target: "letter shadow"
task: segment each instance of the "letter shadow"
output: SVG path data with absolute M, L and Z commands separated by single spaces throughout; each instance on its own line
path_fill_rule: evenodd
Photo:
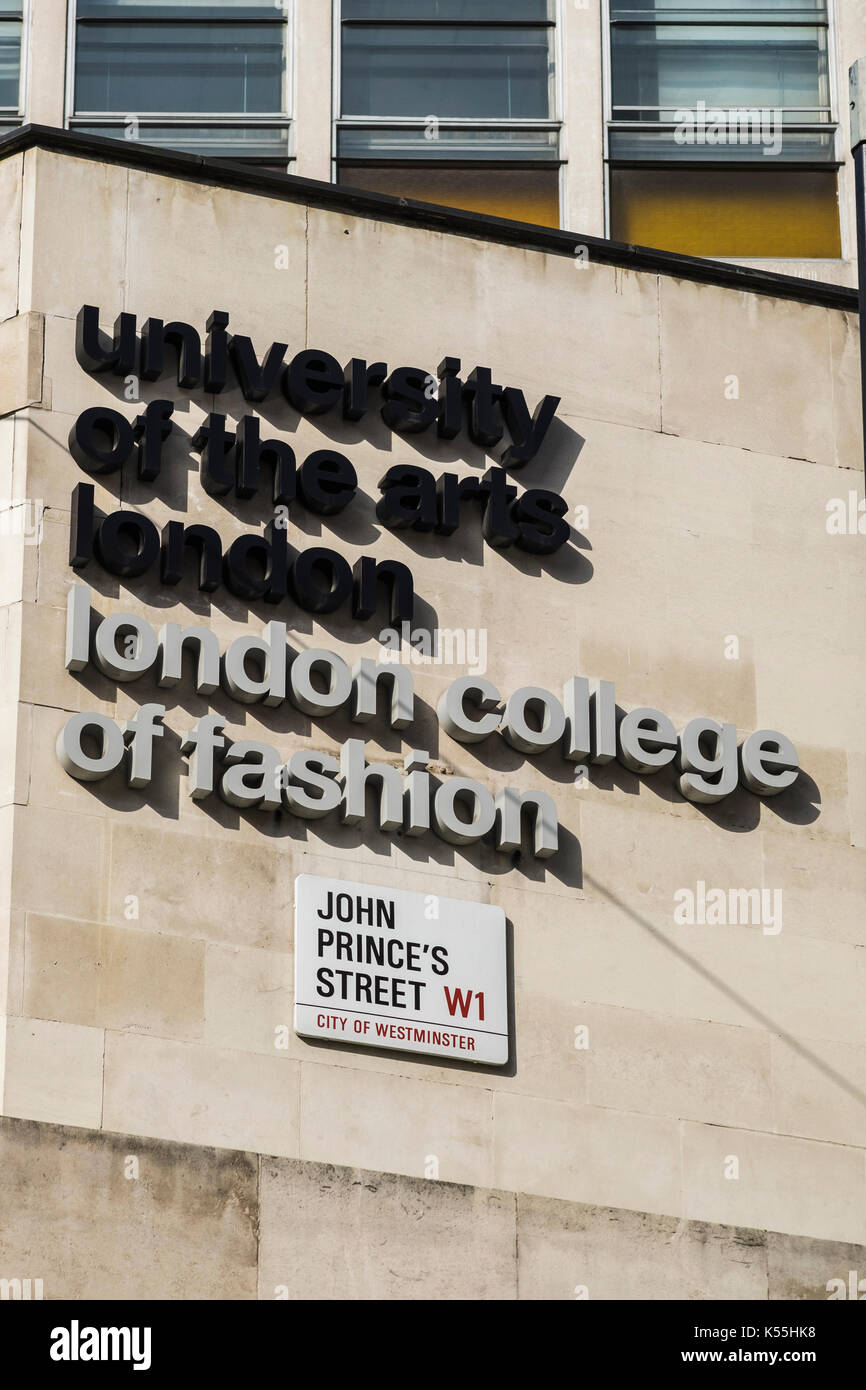
M 577 765 L 563 760 L 559 743 L 541 754 L 526 754 L 514 748 L 501 736 L 494 735 L 478 743 L 465 745 L 465 750 L 491 771 L 507 773 L 518 772 L 528 765 L 536 768 L 551 781 L 564 785 L 572 784 L 575 780 Z
M 180 750 L 180 738 L 174 731 L 166 727 L 162 738 L 155 740 L 153 752 L 153 778 L 149 785 L 140 789 L 129 787 L 127 780 L 127 768 L 130 755 L 127 750 L 121 766 L 100 782 L 82 782 L 78 784 L 108 809 L 126 814 L 150 807 L 161 819 L 178 821 L 180 816 L 180 779 L 185 766 Z
M 395 529 L 385 528 L 396 543 L 401 543 L 419 557 L 449 564 L 467 564 L 479 567 L 483 566 L 485 545 L 481 531 L 482 514 L 480 507 L 474 501 L 463 505 L 461 513 L 461 523 L 457 530 L 449 536 L 432 531 L 419 531 L 410 526 Z
M 309 538 L 321 538 L 325 528 L 339 540 L 358 547 L 370 547 L 382 537 L 382 530 L 376 523 L 375 501 L 359 488 L 350 504 L 342 511 L 329 516 L 323 516 L 307 510 L 299 503 L 293 504 L 290 509 L 291 525 L 298 531 Z
M 592 549 L 591 542 L 584 536 L 571 527 L 569 540 L 557 551 L 549 555 L 538 555 L 515 546 L 503 548 L 498 551 L 515 569 L 528 577 L 537 578 L 546 573 L 560 583 L 579 586 L 590 582 L 594 574 L 594 566 L 583 552 Z
M 559 847 L 556 853 L 548 859 L 538 859 L 533 856 L 525 825 L 523 829 L 521 849 L 510 853 L 499 851 L 494 847 L 492 835 L 477 845 L 457 850 L 461 855 L 485 873 L 499 877 L 513 872 L 529 884 L 542 884 L 551 878 L 572 889 L 583 890 L 582 848 L 576 835 L 560 821 L 558 828 Z
M 766 812 L 774 814 L 790 825 L 809 825 L 819 819 L 821 814 L 821 795 L 818 785 L 805 769 L 801 768 L 797 781 L 787 790 L 773 797 L 761 799 Z
M 190 449 L 192 432 L 181 428 L 178 417 L 189 414 L 197 393 L 187 391 L 177 385 L 172 369 L 156 382 L 145 381 L 138 378 L 139 394 L 133 402 L 125 394 L 125 378 L 120 378 L 111 373 L 99 373 L 95 380 L 117 403 L 118 407 L 133 407 L 138 415 L 143 414 L 150 403 L 156 400 L 169 400 L 173 403 L 172 431 L 162 448 L 162 468 L 157 478 L 148 484 L 138 480 L 135 455 L 124 468 L 113 474 L 92 474 L 100 484 L 119 499 L 140 505 L 157 496 L 178 510 L 186 510 L 188 503 L 188 473 L 198 470 L 198 464 Z M 207 412 L 211 407 L 206 403 L 214 398 L 205 396 L 200 403 Z M 176 356 L 170 347 L 166 352 L 170 362 Z
M 111 482 L 115 477 L 120 485 L 117 494 L 125 506 L 142 507 L 157 498 L 177 513 L 186 514 L 189 508 L 190 474 L 197 474 L 199 470 L 198 461 L 191 448 L 193 435 L 179 428 L 175 419 L 172 432 L 163 445 L 161 470 L 155 479 L 145 482 L 139 478 L 134 456 L 121 471 L 114 475 L 98 475 L 98 480 L 111 489 Z
M 523 468 L 517 474 L 527 487 L 540 487 L 562 494 L 587 440 L 558 416 L 553 421 L 541 447 L 540 454 Z

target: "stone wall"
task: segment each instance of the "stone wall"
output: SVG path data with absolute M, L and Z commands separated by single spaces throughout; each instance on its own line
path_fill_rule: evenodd
M 615 1288 L 619 1231 L 658 1250 L 686 1245 L 683 1288 L 740 1287 L 743 1297 L 774 1296 L 772 1241 L 701 1236 L 695 1222 L 816 1239 L 866 1244 L 866 975 L 862 903 L 866 852 L 862 538 L 827 534 L 827 503 L 861 486 L 857 323 L 840 311 L 513 247 L 320 207 L 32 148 L 0 163 L 4 248 L 0 277 L 0 460 L 12 508 L 38 503 L 42 538 L 5 537 L 2 570 L 0 984 L 4 1014 L 2 1112 L 20 1119 L 128 1134 L 157 1155 L 172 1143 L 268 1154 L 262 1202 L 322 1164 L 377 1172 L 381 1202 L 405 1189 L 434 1214 L 445 1190 L 510 1249 L 517 1193 L 528 1229 L 521 1293 L 586 1282 Z M 438 731 L 432 711 L 456 671 L 414 666 L 421 715 L 411 737 L 444 771 L 551 793 L 560 809 L 563 848 L 548 864 L 333 824 L 264 816 L 188 799 L 178 739 L 211 705 L 225 713 L 232 736 L 332 752 L 357 726 L 196 695 L 187 681 L 170 691 L 63 670 L 71 488 L 83 478 L 65 444 L 78 413 L 99 402 L 138 416 L 116 379 L 88 377 L 74 361 L 74 318 L 83 303 L 99 304 L 107 327 L 121 310 L 199 325 L 218 307 L 262 350 L 273 340 L 433 369 L 446 353 L 487 365 L 534 400 L 561 394 L 560 422 L 518 485 L 553 488 L 586 514 L 566 550 L 549 563 L 485 547 L 473 516 L 451 539 L 384 531 L 373 512 L 379 478 L 396 461 L 469 473 L 490 465 L 482 450 L 323 416 L 309 421 L 266 405 L 267 426 L 303 456 L 329 443 L 352 458 L 365 500 L 334 521 L 293 511 L 290 543 L 403 560 L 413 568 L 426 622 L 487 630 L 489 676 L 504 694 L 528 682 L 553 690 L 572 674 L 615 680 L 620 706 L 654 705 L 682 724 L 700 714 L 788 734 L 804 768 L 797 789 L 765 803 L 743 790 L 715 809 L 683 802 L 668 773 L 641 779 L 610 763 L 581 786 L 558 759 L 528 760 L 497 743 L 463 747 Z M 293 882 L 303 872 L 500 904 L 510 921 L 515 1053 L 503 1071 L 302 1041 L 291 1032 Z M 119 474 L 93 479 L 100 509 L 139 508 L 157 523 L 187 517 L 214 525 L 226 542 L 269 519 L 261 498 L 230 507 L 202 491 L 188 440 L 215 402 L 162 379 L 142 391 L 176 400 L 179 431 L 155 486 Z M 54 741 L 72 712 L 91 709 L 123 721 L 148 698 L 168 705 L 158 781 L 147 795 L 117 779 L 80 785 L 60 769 Z M 224 643 L 281 615 L 221 591 L 210 602 L 187 581 L 169 593 L 152 577 L 123 583 L 94 565 L 82 573 L 98 611 L 210 625 Z M 674 894 L 696 886 L 783 891 L 784 927 L 677 925 Z M 382 618 L 362 628 L 340 613 L 323 622 L 288 611 L 292 644 L 372 656 Z M 557 1202 L 618 1210 L 591 1220 L 611 1235 L 609 1255 L 581 1256 L 583 1219 Z M 379 721 L 364 727 L 371 756 L 402 765 L 402 742 Z M 231 1258 L 223 1279 L 250 1278 L 256 1262 Z M 266 1279 L 291 1262 L 273 1235 Z M 247 1172 L 242 1159 L 201 1157 L 223 1174 Z M 563 1254 L 532 1259 L 533 1231 Z M 432 1163 L 455 1189 L 420 1182 Z M 235 418 L 244 404 L 236 390 L 218 401 Z
M 866 1270 L 866 1248 L 560 1201 L 384 1173 L 16 1120 L 0 1119 L 0 1164 L 4 1185 L 4 1219 L 0 1233 L 0 1279 L 41 1279 L 44 1299 L 299 1300 L 307 1299 L 484 1300 L 650 1299 L 825 1300 L 828 1281 Z

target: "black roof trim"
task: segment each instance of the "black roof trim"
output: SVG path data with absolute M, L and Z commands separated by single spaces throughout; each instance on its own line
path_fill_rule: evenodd
M 391 222 L 570 257 L 582 246 L 591 262 L 662 275 L 857 313 L 859 309 L 857 289 L 603 239 L 351 188 L 231 162 L 76 131 L 31 124 L 0 137 L 0 159 L 37 147 L 91 160 L 137 168 L 165 175 L 289 202 L 307 204 L 355 216 Z

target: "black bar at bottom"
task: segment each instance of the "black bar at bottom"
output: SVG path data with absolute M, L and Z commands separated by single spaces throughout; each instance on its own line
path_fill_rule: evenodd
M 332 1381 L 339 1370 L 358 1370 L 366 1350 L 373 1353 L 368 1369 L 381 1359 L 383 1380 L 414 1381 L 413 1367 L 423 1360 L 421 1386 L 440 1376 L 453 1380 L 454 1360 L 459 1351 L 460 1379 L 480 1359 L 488 1379 L 517 1337 L 535 1334 L 574 1357 L 577 1368 L 591 1359 L 614 1384 L 622 1371 L 637 1370 L 664 1375 L 675 1369 L 698 1372 L 715 1365 L 729 1370 L 801 1366 L 818 1375 L 816 1383 L 829 1384 L 834 1373 L 862 1378 L 863 1317 L 860 1309 L 839 1307 L 842 1295 L 815 1302 L 719 1301 L 652 1301 L 653 1270 L 647 1269 L 647 1301 L 594 1301 L 578 1297 L 558 1304 L 486 1302 L 480 1320 L 473 1284 L 452 1273 L 452 1286 L 442 1303 L 389 1300 L 378 1314 L 368 1301 L 334 1308 L 322 1315 L 327 1344 L 319 1345 L 306 1311 L 269 1288 L 259 1301 L 213 1302 L 185 1302 L 10 1302 L 2 1311 L 5 1356 L 18 1366 L 17 1380 L 38 1371 L 39 1381 L 108 1375 L 113 1386 L 120 1380 L 174 1386 L 182 1375 L 195 1384 L 257 1383 L 264 1374 L 281 1382 L 295 1380 L 304 1361 Z M 130 1353 L 124 1360 L 110 1359 L 114 1345 Z M 308 1244 L 303 1258 L 315 1260 L 315 1250 Z M 459 1350 L 450 1333 L 461 1335 Z

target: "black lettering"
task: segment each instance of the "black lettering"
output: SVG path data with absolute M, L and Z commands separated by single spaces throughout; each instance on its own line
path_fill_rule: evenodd
M 437 521 L 435 529 L 438 534 L 451 535 L 457 530 L 461 522 L 460 505 L 463 500 L 477 501 L 488 498 L 488 490 L 479 478 L 471 477 L 460 479 L 458 475 L 449 473 L 441 476 L 436 484 L 437 500 Z
M 141 361 L 140 374 L 143 379 L 149 381 L 157 380 L 165 370 L 165 347 L 170 346 L 177 352 L 177 375 L 178 385 L 185 390 L 192 390 L 200 384 L 202 373 L 202 353 L 200 336 L 194 328 L 183 322 L 172 322 L 166 325 L 159 318 L 149 318 L 143 326 L 141 337 Z
M 387 375 L 387 363 L 377 362 L 368 367 L 365 360 L 352 358 L 344 370 L 344 384 L 343 415 L 346 420 L 358 421 L 367 413 L 370 390 L 381 385 Z
M 161 470 L 162 454 L 162 446 L 173 431 L 172 418 L 174 411 L 174 404 L 169 400 L 155 400 L 148 404 L 143 414 L 136 419 L 134 430 L 135 436 L 138 441 L 138 478 L 143 481 L 151 481 L 158 477 Z
M 233 336 L 230 343 L 229 355 L 244 398 L 253 403 L 262 403 L 276 386 L 288 345 L 281 343 L 272 343 L 262 363 L 257 358 L 250 338 L 246 336 Z
M 343 396 L 345 382 L 342 368 L 335 358 L 326 353 L 314 349 L 304 351 L 296 355 L 283 374 L 282 386 L 286 399 L 303 415 L 314 415 L 327 412 L 340 402 Z
M 517 494 L 517 488 L 509 484 L 507 474 L 499 467 L 489 469 L 484 478 L 488 492 L 482 525 L 482 534 L 486 543 L 497 548 L 507 548 L 519 539 L 520 532 L 510 515 L 510 506 Z
M 185 546 L 191 546 L 198 557 L 198 589 L 204 592 L 212 592 L 219 588 L 222 576 L 222 542 L 218 533 L 212 528 L 198 524 L 187 526 L 178 521 L 169 521 L 162 530 L 161 580 L 165 585 L 174 585 L 180 583 L 184 575 Z
M 237 497 L 248 498 L 257 494 L 261 484 L 261 468 L 264 463 L 273 469 L 273 501 L 275 505 L 285 505 L 294 501 L 296 494 L 296 462 L 294 450 L 284 441 L 260 439 L 260 423 L 256 415 L 242 417 L 237 430 L 235 452 L 236 479 L 235 490 Z
M 224 558 L 224 576 L 227 587 L 239 597 L 252 601 L 262 599 L 270 603 L 279 603 L 287 594 L 288 550 L 285 530 L 271 521 L 262 536 L 249 534 L 238 537 L 229 548 Z
M 79 483 L 72 491 L 71 502 L 69 563 L 72 568 L 79 569 L 84 568 L 93 556 L 93 540 L 95 519 L 94 496 L 94 487 L 90 484 Z
M 438 377 L 440 382 L 438 423 L 437 430 L 439 437 L 445 439 L 453 439 L 460 433 L 463 423 L 463 404 L 464 386 L 459 376 L 462 361 L 458 358 L 445 357 L 438 367 Z
M 160 552 L 160 537 L 155 524 L 142 514 L 130 511 L 118 511 L 103 519 L 96 530 L 94 541 L 96 554 L 103 567 L 111 573 L 126 578 L 140 577 L 153 565 Z
M 569 508 L 566 501 L 556 493 L 535 489 L 525 492 L 513 506 L 512 515 L 519 527 L 517 542 L 519 548 L 530 553 L 544 555 L 551 554 L 560 549 L 568 540 L 571 533 L 569 524 L 562 519 Z
M 447 961 L 448 952 L 446 947 L 441 946 L 434 946 L 431 950 L 431 958 L 434 963 L 432 967 L 433 973 L 439 976 L 446 975 L 449 969 Z
M 228 312 L 213 310 L 207 320 L 207 334 L 205 355 L 204 390 L 208 393 L 219 394 L 224 390 L 227 378 L 228 363 L 229 336 L 226 330 L 229 320 Z
M 75 353 L 79 365 L 86 371 L 93 374 L 99 374 L 110 370 L 121 377 L 135 372 L 137 353 L 137 320 L 135 314 L 121 313 L 115 321 L 112 341 L 106 347 L 99 329 L 99 308 L 85 304 L 79 311 L 76 320 Z
M 353 614 L 356 619 L 367 620 L 376 613 L 378 585 L 381 580 L 388 586 L 389 602 L 389 619 L 391 627 L 398 627 L 404 622 L 411 622 L 414 615 L 414 582 L 410 569 L 399 561 L 376 562 L 372 557 L 364 556 L 357 561 L 354 570 Z
M 404 968 L 404 947 L 402 942 L 395 938 L 391 938 L 387 940 L 387 958 L 389 966 L 393 969 L 400 969 Z
M 381 411 L 382 418 L 390 429 L 403 433 L 415 433 L 425 431 L 439 416 L 438 394 L 430 397 L 431 375 L 420 368 L 405 367 L 396 369 L 383 384 L 384 404 Z
M 502 395 L 502 408 L 505 421 L 514 442 L 505 451 L 501 460 L 502 467 L 519 469 L 535 457 L 555 417 L 561 398 L 548 395 L 539 403 L 531 419 L 523 392 L 512 388 L 507 388 Z
M 396 465 L 388 470 L 378 484 L 382 495 L 376 507 L 377 518 L 387 527 L 395 530 L 410 527 L 419 531 L 433 531 L 439 520 L 436 483 L 432 474 L 425 469 L 411 465 Z
M 343 511 L 352 502 L 357 490 L 357 475 L 351 462 L 342 454 L 322 449 L 311 454 L 301 467 L 299 483 L 302 500 L 309 509 L 321 515 L 334 515 Z
M 495 416 L 494 409 L 502 394 L 502 388 L 493 383 L 491 370 L 485 367 L 477 366 L 468 378 L 464 394 L 470 398 L 471 402 L 469 431 L 471 439 L 482 448 L 492 448 L 501 441 L 503 430 Z
M 381 966 L 384 961 L 384 949 L 385 943 L 383 938 L 368 936 L 365 939 L 365 954 L 364 959 L 367 964 L 374 963 Z
M 297 602 L 305 611 L 313 613 L 329 613 L 335 611 L 351 596 L 353 588 L 352 572 L 346 560 L 337 553 L 327 549 L 315 547 L 298 554 L 291 567 L 291 589 Z
M 226 416 L 214 413 L 208 416 L 191 440 L 191 449 L 201 455 L 200 475 L 203 488 L 209 495 L 218 496 L 227 494 L 235 484 L 235 466 L 230 454 L 235 442 L 235 435 L 226 429 Z
M 135 436 L 132 424 L 117 411 L 103 407 L 93 407 L 84 411 L 78 418 L 70 431 L 68 439 L 69 452 L 83 470 L 91 474 L 106 474 L 115 472 L 128 462 L 135 448 Z

